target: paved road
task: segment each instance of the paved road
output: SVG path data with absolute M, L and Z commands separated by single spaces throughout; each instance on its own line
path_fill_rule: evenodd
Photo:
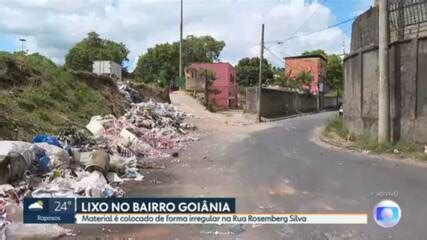
M 323 113 L 276 122 L 272 128 L 252 133 L 239 132 L 213 135 L 193 145 L 191 149 L 180 156 L 180 162 L 169 162 L 166 169 L 148 170 L 142 174 L 147 177 L 142 184 L 128 186 L 128 193 L 132 196 L 232 196 L 237 198 L 238 211 L 247 212 L 369 212 L 369 224 L 361 226 L 315 225 L 298 226 L 294 225 L 243 226 L 243 230 L 237 226 L 116 226 L 106 229 L 110 237 L 145 239 L 317 239 L 321 240 L 356 239 L 381 239 L 423 240 L 427 239 L 427 207 L 427 193 L 425 189 L 427 182 L 427 169 L 383 160 L 365 155 L 338 151 L 319 146 L 311 140 L 314 129 L 323 125 L 332 113 Z M 370 212 L 375 204 L 384 198 L 393 199 L 401 205 L 403 216 L 400 224 L 391 229 L 382 229 L 373 222 Z M 104 235 L 106 230 L 90 228 L 82 230 L 81 239 L 87 239 Z
M 288 239 L 427 239 L 427 194 L 426 190 L 427 176 L 427 169 L 378 159 L 378 158 L 360 154 L 336 151 L 319 146 L 311 140 L 314 129 L 324 123 L 331 113 L 324 113 L 282 121 L 276 127 L 255 133 L 243 141 L 233 145 L 228 150 L 227 155 L 236 157 L 235 161 L 239 161 L 238 169 L 245 195 L 239 196 L 238 205 L 244 204 L 249 208 L 255 203 L 263 202 L 262 196 L 268 195 L 262 190 L 267 187 L 270 196 L 264 198 L 271 206 L 273 211 L 310 212 L 371 212 L 374 205 L 379 201 L 385 198 L 394 200 L 400 204 L 403 216 L 400 224 L 391 229 L 383 229 L 377 226 L 369 215 L 369 225 L 360 227 L 348 226 L 293 226 L 282 228 L 274 227 L 262 232 L 258 231 L 259 235 L 268 234 L 273 239 L 279 239 L 279 236 Z

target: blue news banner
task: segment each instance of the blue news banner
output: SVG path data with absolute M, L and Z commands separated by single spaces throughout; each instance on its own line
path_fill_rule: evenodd
M 49 224 L 53 223 L 66 224 L 72 224 L 76 222 L 75 215 L 81 213 L 89 214 L 94 213 L 150 213 L 154 214 L 159 213 L 235 213 L 236 209 L 235 198 L 24 198 L 24 208 L 23 217 L 24 223 L 33 224 Z

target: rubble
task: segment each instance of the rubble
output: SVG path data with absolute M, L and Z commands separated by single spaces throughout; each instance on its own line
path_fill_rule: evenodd
M 117 86 L 120 92 L 129 102 L 136 103 L 140 102 L 143 100 L 143 96 L 141 96 L 139 92 L 128 85 L 127 83 L 123 82 L 117 82 Z
M 85 170 L 90 172 L 97 171 L 98 171 L 106 175 L 109 169 L 110 159 L 109 155 L 105 151 L 99 150 L 93 150 L 89 156 L 89 159 L 85 165 Z
M 72 235 L 72 230 L 66 229 L 62 227 L 57 224 L 31 224 L 16 223 L 7 225 L 3 232 L 2 239 L 14 239 L 18 240 L 29 239 L 57 239 L 64 236 L 68 235 Z
M 19 239 L 27 238 L 26 233 L 21 233 L 16 229 L 23 229 L 44 239 L 49 239 L 69 234 L 67 230 L 57 225 L 45 225 L 36 227 L 31 225 L 22 226 L 21 221 L 16 218 L 16 212 L 22 211 L 22 200 L 26 195 L 38 198 L 67 197 L 123 197 L 126 193 L 118 186 L 126 181 L 142 181 L 145 177 L 139 172 L 139 168 L 164 168 L 164 165 L 156 164 L 153 160 L 171 156 L 177 158 L 180 150 L 189 142 L 199 140 L 190 136 L 186 131 L 195 129 L 193 125 L 184 122 L 186 114 L 169 104 L 151 101 L 132 104 L 130 109 L 122 116 L 117 118 L 113 115 L 101 116 L 93 116 L 86 127 L 88 132 L 74 128 L 68 128 L 62 129 L 57 137 L 45 134 L 39 134 L 33 137 L 32 143 L 19 141 L 0 141 L 0 227 L 3 231 L 3 236 Z M 94 136 L 88 136 L 89 131 Z
M 104 147 L 109 153 L 129 157 L 135 156 L 139 158 L 143 157 L 148 158 L 155 158 L 168 157 L 169 154 L 161 150 L 170 149 L 179 149 L 183 147 L 186 142 L 197 140 L 186 135 L 186 129 L 194 129 L 194 125 L 184 123 L 185 114 L 172 105 L 164 103 L 158 103 L 151 100 L 150 101 L 133 104 L 130 110 L 123 116 L 119 118 L 109 115 L 104 117 L 94 116 L 86 127 L 90 131 L 94 134 L 98 145 Z

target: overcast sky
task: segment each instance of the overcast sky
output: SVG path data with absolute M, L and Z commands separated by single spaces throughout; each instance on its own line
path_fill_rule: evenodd
M 30 52 L 38 52 L 49 57 L 57 63 L 62 65 L 66 53 L 74 44 L 86 36 L 89 31 L 96 31 L 102 37 L 125 43 L 130 51 L 129 64 L 131 71 L 138 56 L 157 43 L 177 41 L 179 37 L 179 0 L 10 0 L 0 0 L 0 50 L 13 52 L 20 49 L 19 37 L 27 39 L 25 47 Z M 235 64 L 240 58 L 259 55 L 260 24 L 265 22 L 267 46 L 272 53 L 266 52 L 267 58 L 275 65 L 280 66 L 284 56 L 297 55 L 306 50 L 322 48 L 331 53 L 342 53 L 344 46 L 348 51 L 351 32 L 351 22 L 328 30 L 305 36 L 309 33 L 318 31 L 357 15 L 370 7 L 372 0 L 243 0 L 184 0 L 184 35 L 211 35 L 217 39 L 225 41 L 226 45 L 220 57 L 222 61 L 228 61 Z M 294 35 L 301 36 L 278 44 L 273 41 L 286 39 Z

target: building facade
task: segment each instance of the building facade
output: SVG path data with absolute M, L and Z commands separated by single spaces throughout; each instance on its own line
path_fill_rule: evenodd
M 107 75 L 116 79 L 120 81 L 122 80 L 122 69 L 121 65 L 112 61 L 94 61 L 92 67 L 93 74 L 94 73 L 98 75 Z
M 324 56 L 320 55 L 306 55 L 308 56 L 303 56 L 285 57 L 285 76 L 292 79 L 289 81 L 295 81 L 294 77 L 295 78 L 302 72 L 308 72 L 312 75 L 312 80 L 309 86 L 305 86 L 306 90 L 309 90 L 310 94 L 317 95 L 319 92 L 320 88 L 324 83 L 326 78 L 326 74 L 327 60 Z
M 235 69 L 231 64 L 227 63 L 193 63 L 186 68 L 185 73 L 186 82 L 185 87 L 187 91 L 199 92 L 205 92 L 205 78 L 199 75 L 201 71 L 207 70 L 213 73 L 215 77 L 215 79 L 210 87 L 214 91 L 210 91 L 209 96 L 209 101 L 213 103 L 217 107 L 223 109 L 234 109 L 238 107 L 238 85 L 236 79 Z

